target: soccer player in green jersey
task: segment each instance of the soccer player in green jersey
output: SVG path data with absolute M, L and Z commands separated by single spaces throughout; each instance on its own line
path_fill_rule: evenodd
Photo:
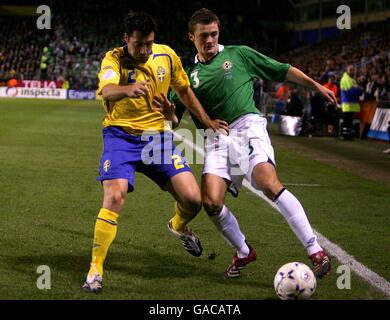
M 205 148 L 206 153 L 201 185 L 202 200 L 205 210 L 225 240 L 237 250 L 225 273 L 226 277 L 239 277 L 241 269 L 256 259 L 256 250 L 246 240 L 233 213 L 224 204 L 225 192 L 229 191 L 237 196 L 245 175 L 255 189 L 260 190 L 275 203 L 297 237 L 306 249 L 316 275 L 321 278 L 330 272 L 330 258 L 319 244 L 299 200 L 282 185 L 277 175 L 273 148 L 266 129 L 266 119 L 255 106 L 253 99 L 253 91 L 252 78 L 257 77 L 273 81 L 283 81 L 287 80 L 319 92 L 332 102 L 337 103 L 334 94 L 296 68 L 288 64 L 278 62 L 246 46 L 223 46 L 218 43 L 220 28 L 219 18 L 211 11 L 203 8 L 195 12 L 189 20 L 189 38 L 194 44 L 197 50 L 194 64 L 186 69 L 193 90 L 211 119 L 220 119 L 229 123 L 229 135 L 220 134 L 210 139 L 206 139 Z M 184 109 L 173 93 L 172 99 L 176 106 L 176 114 L 179 120 Z M 194 119 L 200 129 L 200 124 Z

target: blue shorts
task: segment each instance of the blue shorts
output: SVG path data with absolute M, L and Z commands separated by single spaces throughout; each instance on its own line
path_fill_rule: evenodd
M 134 191 L 134 186 L 135 172 L 139 172 L 144 174 L 158 184 L 162 189 L 171 177 L 182 172 L 191 172 L 186 160 L 176 148 L 173 143 L 173 136 L 172 132 L 154 133 L 137 136 L 129 134 L 120 127 L 111 126 L 103 129 L 103 151 L 100 163 L 100 175 L 96 180 L 101 181 L 123 178 L 128 180 L 129 185 L 128 192 Z

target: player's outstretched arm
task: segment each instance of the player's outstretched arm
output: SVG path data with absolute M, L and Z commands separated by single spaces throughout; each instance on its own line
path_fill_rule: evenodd
M 210 119 L 208 115 L 205 111 L 201 104 L 190 87 L 176 91 L 178 96 L 180 100 L 192 114 L 194 114 L 201 123 L 205 129 L 211 129 L 214 131 L 223 131 L 227 133 L 229 132 L 229 128 L 227 123 L 225 121 L 216 119 L 216 120 Z
M 149 84 L 149 80 L 138 82 L 133 84 L 127 85 L 108 84 L 102 88 L 102 96 L 104 100 L 109 101 L 116 101 L 121 99 L 127 96 L 130 97 L 137 97 L 145 95 L 149 92 L 148 86 Z
M 328 100 L 336 105 L 337 105 L 337 100 L 333 92 L 330 90 L 324 87 L 320 84 L 308 76 L 300 70 L 296 68 L 291 66 L 288 71 L 286 79 L 297 84 L 304 86 L 319 92 Z

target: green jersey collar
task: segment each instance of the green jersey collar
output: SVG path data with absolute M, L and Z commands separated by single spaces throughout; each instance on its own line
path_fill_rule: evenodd
M 217 54 L 222 51 L 224 50 L 224 45 L 218 44 L 218 52 Z M 194 64 L 197 64 L 199 62 L 198 55 L 199 54 L 197 54 L 194 59 Z

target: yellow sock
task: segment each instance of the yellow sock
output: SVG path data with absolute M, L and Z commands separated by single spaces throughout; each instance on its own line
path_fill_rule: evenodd
M 172 228 L 177 231 L 180 232 L 185 232 L 186 226 L 192 219 L 196 216 L 197 212 L 191 212 L 183 208 L 176 202 L 175 201 L 174 208 L 175 214 L 173 218 L 172 219 Z
M 94 232 L 94 239 L 92 253 L 92 258 L 91 267 L 89 271 L 89 274 L 97 272 L 102 276 L 103 274 L 103 267 L 104 261 L 106 257 L 108 249 L 115 238 L 117 231 L 117 220 L 119 216 L 118 214 L 112 211 L 102 208 L 99 213 L 96 222 Z

